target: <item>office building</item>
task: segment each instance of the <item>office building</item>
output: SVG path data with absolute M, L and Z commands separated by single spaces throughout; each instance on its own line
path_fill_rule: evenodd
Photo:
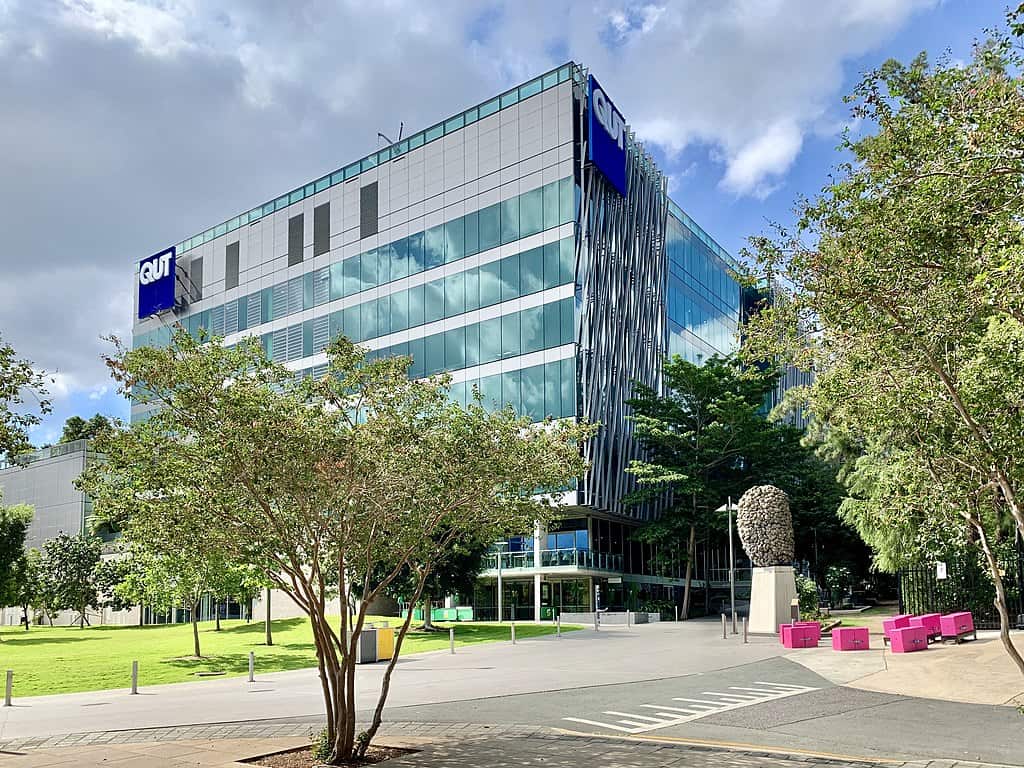
M 638 453 L 624 403 L 635 379 L 659 388 L 663 355 L 677 353 L 695 361 L 733 349 L 740 308 L 740 285 L 731 277 L 729 256 L 667 195 L 667 180 L 593 76 L 578 64 L 568 63 L 156 253 L 139 264 L 134 345 L 165 345 L 176 321 L 196 335 L 201 327 L 231 343 L 246 335 L 258 335 L 268 356 L 301 374 L 321 375 L 326 369 L 325 344 L 343 333 L 377 355 L 409 354 L 415 378 L 450 371 L 453 398 L 464 403 L 477 386 L 487 402 L 511 405 L 534 419 L 582 417 L 603 424 L 600 435 L 584 448 L 593 468 L 566 497 L 565 518 L 555 530 L 527 532 L 502 544 L 471 598 L 478 618 L 494 617 L 499 601 L 505 617 L 548 618 L 559 610 L 590 610 L 597 586 L 611 607 L 673 600 L 682 574 L 629 534 L 658 509 L 623 505 L 632 480 L 623 470 Z M 133 418 L 144 418 L 145 406 L 134 405 Z M 496 593 L 500 565 L 503 597 Z

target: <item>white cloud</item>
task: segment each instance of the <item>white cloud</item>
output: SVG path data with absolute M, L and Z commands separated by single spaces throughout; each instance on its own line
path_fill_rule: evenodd
M 792 165 L 802 145 L 802 131 L 796 123 L 790 120 L 782 120 L 771 126 L 732 153 L 729 159 L 726 173 L 722 181 L 723 187 L 737 194 L 749 193 L 763 199 L 774 189 L 766 180 L 779 177 Z

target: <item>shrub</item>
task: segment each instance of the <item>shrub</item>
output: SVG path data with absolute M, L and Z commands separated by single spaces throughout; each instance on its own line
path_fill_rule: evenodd
M 817 585 L 813 579 L 798 575 L 796 578 L 796 585 L 801 619 L 811 620 L 818 618 L 820 614 L 819 599 Z

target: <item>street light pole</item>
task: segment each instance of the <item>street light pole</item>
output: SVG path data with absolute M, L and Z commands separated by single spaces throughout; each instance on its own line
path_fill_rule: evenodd
M 731 495 L 727 500 L 727 504 L 722 507 L 718 508 L 717 512 L 726 511 L 728 516 L 728 536 L 729 566 L 730 602 L 730 610 L 732 618 L 732 628 L 733 634 L 738 634 L 735 605 L 735 563 L 732 524 L 732 513 L 734 509 L 731 500 Z

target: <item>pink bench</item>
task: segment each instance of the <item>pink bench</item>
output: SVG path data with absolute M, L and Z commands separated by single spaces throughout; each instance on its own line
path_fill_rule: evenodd
M 928 645 L 928 630 L 923 627 L 905 627 L 894 629 L 890 636 L 890 642 L 893 653 L 907 653 L 919 651 L 927 649 Z
M 884 643 L 890 643 L 892 639 L 892 634 L 895 630 L 910 627 L 913 616 L 909 614 L 905 614 L 892 617 L 883 621 Z
M 973 621 L 973 615 L 969 612 L 959 612 L 940 616 L 940 626 L 941 636 L 944 641 L 952 639 L 958 644 L 969 635 L 976 640 L 977 636 Z
M 799 622 L 797 623 L 780 625 L 779 629 L 782 645 L 787 648 L 797 648 L 818 647 L 821 633 L 820 626 L 817 622 Z
M 928 632 L 929 640 L 934 641 L 942 637 L 940 614 L 935 613 L 912 617 L 910 620 L 910 626 L 915 627 L 924 627 Z
M 833 650 L 840 651 L 845 651 L 868 650 L 870 646 L 868 627 L 837 627 L 832 630 L 832 644 Z

